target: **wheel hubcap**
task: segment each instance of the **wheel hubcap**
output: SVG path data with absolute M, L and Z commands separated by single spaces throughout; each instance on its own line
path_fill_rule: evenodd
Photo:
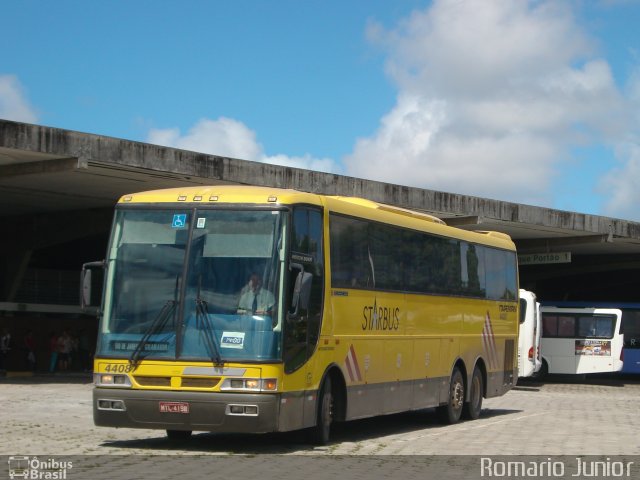
M 460 383 L 456 383 L 454 387 L 452 399 L 454 401 L 452 402 L 455 408 L 460 408 L 463 404 L 464 397 L 463 394 L 463 385 Z

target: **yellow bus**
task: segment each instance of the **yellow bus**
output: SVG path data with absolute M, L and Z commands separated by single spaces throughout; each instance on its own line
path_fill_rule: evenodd
M 313 442 L 328 443 L 332 422 L 435 407 L 440 417 L 447 423 L 479 417 L 483 398 L 506 394 L 517 378 L 518 297 L 517 264 L 514 244 L 507 235 L 493 232 L 470 232 L 450 227 L 436 217 L 362 199 L 250 186 L 211 186 L 161 190 L 125 195 L 117 204 L 106 260 L 98 344 L 95 356 L 93 402 L 95 425 L 163 429 L 170 438 L 186 438 L 194 431 L 255 433 L 307 429 Z

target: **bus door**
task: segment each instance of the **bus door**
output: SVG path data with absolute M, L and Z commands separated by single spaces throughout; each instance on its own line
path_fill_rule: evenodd
M 315 420 L 315 402 L 304 401 L 310 396 L 306 393 L 320 382 L 323 371 L 316 367 L 314 353 L 318 342 L 322 315 L 324 275 L 322 212 L 318 207 L 295 207 L 292 214 L 291 245 L 289 259 L 288 311 L 286 315 L 284 338 L 284 356 L 285 368 L 284 391 L 295 392 L 291 401 L 301 401 L 299 412 L 305 418 L 297 420 L 303 421 L 305 425 L 311 425 Z

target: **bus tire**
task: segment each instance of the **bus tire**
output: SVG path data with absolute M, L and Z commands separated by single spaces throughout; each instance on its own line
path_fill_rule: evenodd
M 472 420 L 479 418 L 481 411 L 483 399 L 484 386 L 482 371 L 476 366 L 474 370 L 469 389 L 469 401 L 464 404 L 463 414 L 464 418 Z
M 539 371 L 535 374 L 535 378 L 541 380 L 548 376 L 548 365 L 547 361 L 543 359 L 541 367 Z
M 310 442 L 316 445 L 325 445 L 329 442 L 331 426 L 333 419 L 333 400 L 331 379 L 328 375 L 324 381 L 318 397 L 318 406 L 316 418 L 316 425 L 310 429 Z
M 192 431 L 176 430 L 166 430 L 167 436 L 169 440 L 176 441 L 184 441 L 190 438 L 192 434 Z
M 446 424 L 455 424 L 461 419 L 464 402 L 464 381 L 462 373 L 458 367 L 454 367 L 450 381 L 448 399 L 447 404 L 437 407 L 437 414 L 441 421 Z

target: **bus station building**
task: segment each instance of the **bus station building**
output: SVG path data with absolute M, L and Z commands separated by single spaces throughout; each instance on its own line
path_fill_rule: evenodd
M 286 188 L 331 195 L 354 196 L 434 215 L 450 225 L 469 230 L 492 230 L 510 234 L 518 248 L 520 287 L 535 292 L 542 301 L 562 300 L 640 302 L 637 280 L 640 276 L 640 223 L 627 220 L 552 209 L 412 187 L 200 153 L 121 139 L 5 120 L 0 120 L 0 215 L 2 222 L 0 241 L 0 331 L 6 329 L 11 333 L 13 348 L 8 360 L 14 369 L 24 369 L 23 336 L 32 329 L 37 347 L 37 370 L 48 370 L 48 337 L 69 328 L 77 336 L 94 340 L 97 327 L 95 312 L 81 310 L 79 306 L 80 274 L 83 263 L 104 259 L 115 202 L 126 193 L 166 188 L 206 185 L 253 185 L 277 188 Z

